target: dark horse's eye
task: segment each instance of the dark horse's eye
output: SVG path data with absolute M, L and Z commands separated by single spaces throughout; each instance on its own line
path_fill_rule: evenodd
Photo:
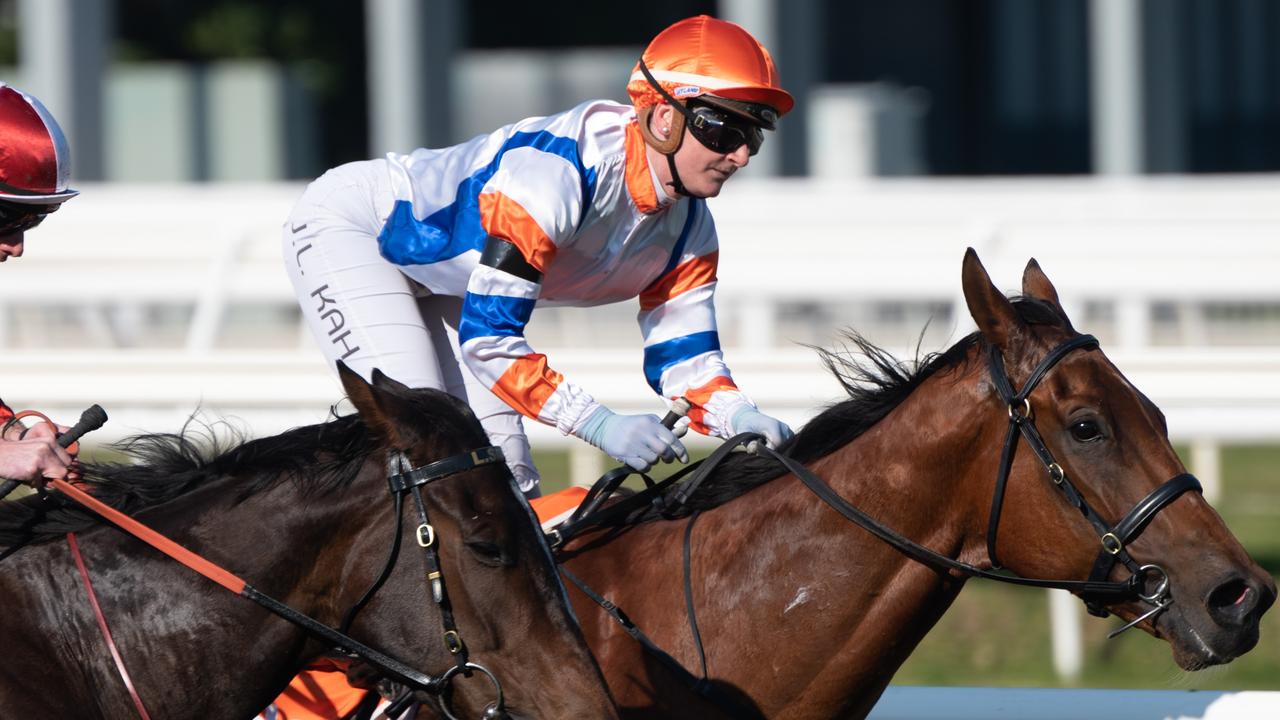
M 1074 423 L 1070 426 L 1069 430 L 1074 439 L 1080 442 L 1086 442 L 1096 440 L 1100 438 L 1102 434 L 1099 426 L 1094 420 L 1081 420 Z
M 481 541 L 467 541 L 466 545 L 482 564 L 494 566 L 499 566 L 508 564 L 508 558 L 499 545 L 493 542 Z

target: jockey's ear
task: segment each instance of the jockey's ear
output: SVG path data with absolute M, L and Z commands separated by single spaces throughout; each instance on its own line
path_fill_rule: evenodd
M 1008 358 L 1008 350 L 1012 339 L 1023 331 L 1025 326 L 1008 299 L 993 283 L 973 248 L 968 248 L 963 261 L 962 284 L 965 298 L 970 312 L 979 330 L 987 341 L 997 348 Z
M 1052 306 L 1061 317 L 1069 330 L 1073 330 L 1069 319 L 1062 306 L 1055 287 L 1033 257 L 1028 263 L 1024 271 L 1022 283 L 1022 291 L 1024 296 L 1034 298 L 1045 302 Z
M 340 380 L 348 397 L 356 408 L 368 428 L 389 443 L 394 443 L 397 416 L 401 403 L 392 390 L 384 389 L 383 385 L 389 382 L 404 387 L 397 382 L 389 379 L 376 368 L 372 373 L 374 382 L 371 384 L 340 360 L 336 364 Z

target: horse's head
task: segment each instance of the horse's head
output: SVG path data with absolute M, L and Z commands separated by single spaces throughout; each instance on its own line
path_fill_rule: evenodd
M 1017 307 L 994 286 L 973 250 L 967 251 L 963 267 L 963 289 L 968 306 L 985 342 L 980 344 L 980 389 L 993 421 L 1002 428 L 1017 423 L 1013 415 L 1027 415 L 1046 452 L 1036 452 L 1032 440 L 1010 430 L 1010 442 L 1018 443 L 998 521 L 998 534 L 990 549 L 1005 566 L 1021 575 L 1039 578 L 1128 580 L 1135 569 L 1152 564 L 1160 569 L 1142 571 L 1138 590 L 1153 599 L 1115 598 L 1095 602 L 1129 622 L 1163 604 L 1169 604 L 1137 625 L 1153 635 L 1169 640 L 1176 662 L 1188 671 L 1230 661 L 1256 645 L 1260 618 L 1276 598 L 1274 580 L 1250 558 L 1197 488 L 1169 443 L 1164 416 L 1110 361 L 1095 344 L 1083 343 L 1052 360 L 1055 350 L 1079 337 L 1063 310 L 1055 288 L 1033 259 L 1023 275 L 1023 300 Z M 987 358 L 990 347 L 997 350 L 1010 384 L 1001 387 L 998 363 Z M 1008 400 L 1030 382 L 1033 386 L 1026 403 Z M 981 457 L 999 457 L 998 446 Z M 1078 509 L 1072 494 L 1084 500 Z
M 381 593 L 411 593 L 420 599 L 421 612 L 397 619 L 385 641 L 389 646 L 407 648 L 420 670 L 440 675 L 457 659 L 448 651 L 441 611 L 432 599 L 432 584 L 418 545 L 424 536 L 434 536 L 439 551 L 441 575 L 460 638 L 472 660 L 494 672 L 500 682 L 509 713 L 518 717 L 617 717 L 603 679 L 570 612 L 550 554 L 530 510 L 501 459 L 475 465 L 464 461 L 490 445 L 485 431 L 466 404 L 442 391 L 409 388 L 374 369 L 371 384 L 340 364 L 341 381 L 379 449 L 371 456 L 388 461 L 392 472 L 403 472 L 449 458 L 463 459 L 463 465 L 421 486 L 432 532 L 416 531 L 421 523 L 411 490 L 404 501 L 405 555 L 398 563 L 403 570 Z M 445 695 L 459 717 L 479 717 L 494 698 L 494 687 L 479 672 L 468 678 L 454 677 Z M 364 613 L 377 613 L 377 595 Z M 385 549 L 368 562 L 380 566 Z

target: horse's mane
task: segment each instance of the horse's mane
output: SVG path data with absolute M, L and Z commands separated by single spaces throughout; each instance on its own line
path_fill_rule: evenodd
M 920 355 L 918 345 L 916 361 L 903 362 L 852 329 L 842 333 L 843 344 L 835 350 L 816 348 L 824 364 L 841 385 L 847 397 L 830 405 L 806 424 L 781 450 L 802 464 L 811 463 L 839 449 L 861 435 L 890 413 L 927 379 L 938 373 L 963 366 L 975 345 L 986 345 L 980 334 L 975 332 L 963 338 L 943 352 Z M 779 463 L 768 457 L 735 452 L 727 456 L 700 485 L 684 505 L 673 514 L 647 513 L 640 521 L 682 516 L 719 506 L 787 472 Z M 1026 323 L 1066 327 L 1067 320 L 1050 304 L 1030 297 L 1012 299 L 1018 314 Z
M 365 425 L 356 414 L 337 416 L 327 423 L 295 428 L 271 437 L 246 440 L 242 432 L 224 421 L 208 422 L 193 414 L 177 433 L 138 434 L 109 446 L 127 457 L 126 461 L 82 464 L 82 480 L 97 499 L 129 514 L 174 500 L 205 484 L 233 475 L 243 479 L 235 488 L 237 502 L 284 481 L 294 481 L 304 493 L 324 493 L 351 483 L 371 449 Z M 41 543 L 98 524 L 97 516 L 53 492 L 44 498 L 35 495 L 0 503 L 0 544 Z

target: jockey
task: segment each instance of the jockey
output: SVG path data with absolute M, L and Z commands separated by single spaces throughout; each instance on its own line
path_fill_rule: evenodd
M 68 187 L 69 169 L 69 145 L 57 122 L 39 100 L 0 82 L 0 263 L 22 256 L 26 232 L 38 225 L 64 202 L 79 193 Z M 14 419 L 12 410 L 0 400 L 0 478 L 36 483 L 46 479 L 66 477 L 74 458 L 56 444 L 53 430 L 43 423 L 28 430 Z
M 687 397 L 692 428 L 718 438 L 755 430 L 776 446 L 791 436 L 790 427 L 763 413 L 735 384 L 720 351 L 713 301 L 719 250 L 716 228 L 706 203 L 751 157 L 794 101 L 780 84 L 769 52 L 740 26 L 704 15 L 677 22 L 653 38 L 626 85 L 631 105 L 596 99 L 550 117 L 528 118 L 458 145 L 338 166 L 310 184 L 283 228 L 286 265 L 307 322 L 330 363 L 341 360 L 368 378 L 374 367 L 409 385 L 442 388 L 470 403 L 494 443 L 502 448 L 521 490 L 534 497 L 539 485 L 521 416 L 559 428 L 642 472 L 658 461 L 688 460 L 684 446 L 654 415 L 618 415 L 551 367 L 523 336 L 536 305 L 591 306 L 639 298 L 645 378 L 665 398 Z

